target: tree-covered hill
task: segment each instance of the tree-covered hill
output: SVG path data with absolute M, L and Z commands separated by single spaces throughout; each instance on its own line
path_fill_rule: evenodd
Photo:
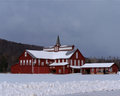
M 12 65 L 18 62 L 18 58 L 22 53 L 25 49 L 32 49 L 41 50 L 44 48 L 42 46 L 38 46 L 25 44 L 18 43 L 10 41 L 4 40 L 5 39 L 0 39 L 0 72 L 9 72 L 10 71 L 11 65 Z

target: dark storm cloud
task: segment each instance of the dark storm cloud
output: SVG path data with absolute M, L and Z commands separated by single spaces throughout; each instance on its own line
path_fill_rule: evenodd
M 120 47 L 119 43 L 120 39 L 120 10 L 120 1 L 118 0 L 0 0 L 0 37 L 6 39 L 14 41 L 26 43 L 39 45 L 48 46 L 55 44 L 55 42 L 57 35 L 60 35 L 62 45 L 63 44 L 75 44 L 81 51 L 85 56 L 120 56 L 120 51 L 119 53 Z

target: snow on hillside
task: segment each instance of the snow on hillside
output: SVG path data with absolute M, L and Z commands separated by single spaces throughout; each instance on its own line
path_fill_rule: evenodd
M 89 75 L 73 74 L 63 75 L 45 74 L 0 74 L 0 96 L 63 96 L 79 96 L 78 94 L 93 94 L 93 92 L 100 92 L 104 91 L 105 92 L 107 91 L 112 92 L 110 91 L 115 91 L 119 92 L 120 88 L 120 75 L 116 74 L 110 75 Z M 73 95 L 73 94 L 77 94 L 77 95 Z M 90 95 L 85 95 L 88 96 Z M 80 95 L 82 96 L 84 95 Z

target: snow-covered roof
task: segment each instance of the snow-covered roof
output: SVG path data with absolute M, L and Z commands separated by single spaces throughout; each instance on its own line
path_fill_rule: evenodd
M 73 55 L 74 51 L 64 51 L 52 52 L 44 51 L 30 50 L 26 50 L 31 56 L 35 58 L 46 59 L 56 59 L 69 58 Z
M 82 67 L 80 66 L 70 66 L 71 68 L 76 69 L 80 69 Z
M 83 68 L 101 68 L 110 67 L 115 63 L 87 63 L 82 66 L 80 67 Z
M 68 62 L 63 62 L 61 63 L 53 63 L 49 65 L 51 66 L 61 66 L 68 65 Z

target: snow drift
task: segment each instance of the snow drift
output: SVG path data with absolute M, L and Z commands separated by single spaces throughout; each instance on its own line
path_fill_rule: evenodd
M 43 74 L 39 75 L 27 74 L 26 75 L 20 74 L 12 75 L 14 74 L 0 74 L 0 96 L 59 96 L 69 94 L 84 93 L 89 92 L 87 93 L 92 92 L 109 91 L 120 90 L 120 75 L 86 75 L 76 74 L 64 75 L 60 75 L 46 74 L 48 75 Z
M 119 90 L 120 88 L 120 80 L 116 81 L 111 81 L 107 80 L 105 81 L 101 81 L 95 80 L 97 81 L 80 81 L 66 82 L 60 83 L 62 82 L 39 82 L 23 83 L 12 83 L 4 82 L 0 83 L 0 87 L 1 93 L 0 93 L 1 95 L 0 96 L 47 96 L 60 95 L 71 94 L 85 92 L 103 91 Z

